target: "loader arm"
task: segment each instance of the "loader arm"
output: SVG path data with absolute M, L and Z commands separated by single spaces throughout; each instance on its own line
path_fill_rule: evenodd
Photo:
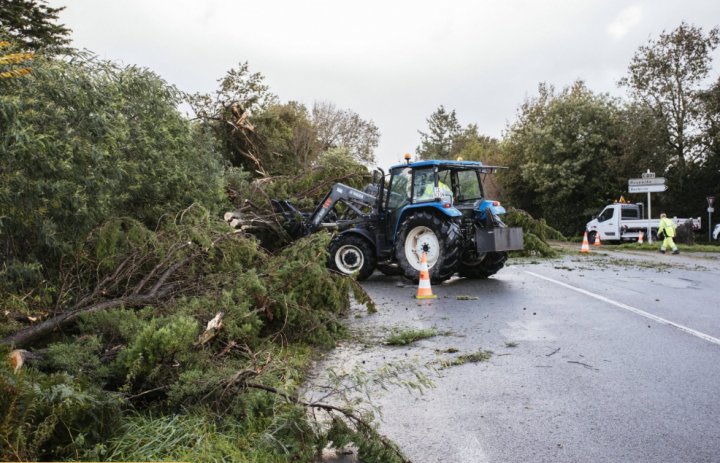
M 338 202 L 341 202 L 356 214 L 358 218 L 358 222 L 364 221 L 370 218 L 374 212 L 377 212 L 376 205 L 378 201 L 377 197 L 340 183 L 336 183 L 332 188 L 309 218 L 307 226 L 308 233 L 312 233 L 318 230 L 322 226 L 323 222 L 328 215 L 334 208 Z M 344 221 L 344 224 L 349 224 L 353 221 Z M 367 212 L 367 208 L 371 208 L 371 212 Z

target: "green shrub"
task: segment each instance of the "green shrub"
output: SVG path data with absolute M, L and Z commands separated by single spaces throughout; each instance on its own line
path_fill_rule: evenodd
M 114 429 L 118 421 L 123 401 L 119 395 L 107 392 L 64 373 L 47 375 L 30 369 L 24 369 L 18 376 L 5 367 L 0 367 L 0 442 L 0 460 L 23 461 L 30 460 L 76 458 L 82 449 L 106 438 Z
M 554 257 L 557 253 L 547 243 L 548 240 L 565 240 L 565 237 L 558 231 L 547 224 L 544 219 L 535 219 L 526 212 L 522 210 L 511 207 L 503 218 L 507 225 L 513 227 L 522 227 L 524 234 L 524 251 L 513 253 L 528 256 L 538 255 L 545 257 Z
M 179 315 L 166 318 L 152 318 L 147 325 L 140 330 L 125 350 L 122 351 L 118 357 L 118 362 L 128 370 L 128 388 L 135 384 L 142 384 L 148 381 L 158 382 L 165 385 L 169 382 L 166 375 L 177 376 L 169 367 L 177 362 L 185 365 L 193 359 L 190 350 L 199 333 L 198 321 L 186 316 Z

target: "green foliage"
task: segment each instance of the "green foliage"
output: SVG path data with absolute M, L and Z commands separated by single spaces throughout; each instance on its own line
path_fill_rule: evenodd
M 354 429 L 348 425 L 345 421 L 336 418 L 332 420 L 331 426 L 327 434 L 327 441 L 337 448 L 341 448 L 351 443 L 358 447 L 358 453 L 364 462 L 371 463 L 402 463 L 406 461 L 399 450 L 394 444 L 390 444 L 380 435 L 376 429 L 370 426 L 359 425 L 359 429 Z
M 240 167 L 254 176 L 265 176 L 268 172 L 264 165 L 278 155 L 268 148 L 266 140 L 259 136 L 253 125 L 249 121 L 249 116 L 264 112 L 277 103 L 277 97 L 269 91 L 269 86 L 264 83 L 264 76 L 259 73 L 251 73 L 247 62 L 239 64 L 237 69 L 231 68 L 224 77 L 218 80 L 219 86 L 213 95 L 196 93 L 188 98 L 188 102 L 201 122 L 200 126 L 203 131 L 212 135 L 226 162 L 235 167 Z M 282 139 L 287 126 L 286 121 L 275 121 L 281 126 L 266 130 Z M 293 110 L 286 113 L 292 117 Z M 289 108 L 303 111 L 304 108 Z
M 3 159 L 3 168 L 0 172 L 0 208 L 3 212 L 0 224 L 0 255 L 5 262 L 14 260 L 42 264 L 44 276 L 53 275 L 63 255 L 72 254 L 89 231 L 111 217 L 129 217 L 153 228 L 161 215 L 199 201 L 217 211 L 222 200 L 221 165 L 206 138 L 195 132 L 175 108 L 181 99 L 179 93 L 151 72 L 135 67 L 122 68 L 93 58 L 76 57 L 71 61 L 37 60 L 33 73 L 18 82 L 0 98 L 0 154 Z
M 243 178 L 236 177 L 235 183 L 242 186 L 232 189 L 233 204 L 241 211 L 246 223 L 253 224 L 252 234 L 257 237 L 264 248 L 273 251 L 291 243 L 291 239 L 284 226 L 288 225 L 274 213 L 270 199 L 289 199 L 298 210 L 313 211 L 335 183 L 341 182 L 355 188 L 362 188 L 370 182 L 370 175 L 366 167 L 358 162 L 346 148 L 330 150 L 321 154 L 311 167 L 297 175 L 286 175 L 257 179 L 248 185 Z M 334 211 L 342 215 L 341 205 Z
M 78 378 L 86 376 L 89 379 L 95 380 L 99 379 L 92 374 L 101 367 L 100 358 L 102 344 L 99 337 L 95 335 L 86 335 L 74 340 L 72 343 L 63 342 L 50 344 L 47 348 L 43 349 L 39 367 L 46 371 L 55 372 L 63 372 Z
M 326 233 L 316 233 L 300 240 L 281 251 L 267 263 L 267 277 L 268 296 L 271 300 L 268 313 L 272 318 L 268 328 L 272 330 L 280 330 L 290 340 L 305 340 L 312 343 L 328 347 L 333 345 L 337 336 L 344 333 L 344 328 L 340 322 L 339 316 L 346 313 L 349 307 L 349 293 L 352 287 L 348 279 L 329 271 L 325 266 L 330 235 Z
M 311 435 L 301 436 L 302 427 L 293 429 L 291 423 L 302 423 L 301 410 L 296 406 L 279 404 L 274 423 L 263 426 L 251 419 L 237 420 L 200 409 L 196 409 L 186 413 L 161 416 L 138 415 L 124 421 L 119 433 L 113 438 L 87 453 L 86 457 L 100 461 L 160 461 L 169 460 L 178 461 L 255 463 L 296 461 L 311 462 L 315 453 Z M 286 435 L 291 432 L 295 434 L 291 440 Z
M 395 330 L 386 338 L 385 343 L 386 345 L 401 346 L 411 344 L 419 340 L 430 338 L 435 336 L 439 333 L 433 328 L 428 329 L 423 329 Z
M 488 350 L 477 350 L 479 351 L 468 354 L 462 354 L 450 359 L 440 361 L 441 368 L 446 368 L 463 365 L 467 363 L 476 363 L 488 361 L 492 356 L 493 352 Z
M 128 380 L 132 382 L 141 382 L 146 379 L 158 381 L 164 384 L 168 382 L 167 378 L 155 379 L 160 373 L 170 371 L 167 367 L 178 362 L 182 364 L 190 357 L 189 351 L 199 332 L 198 322 L 187 316 L 179 315 L 165 318 L 154 318 L 139 331 L 127 348 L 122 351 L 117 360 L 128 370 Z
M 655 39 L 650 39 L 647 44 L 639 48 L 630 63 L 627 76 L 620 81 L 637 103 L 653 115 L 657 122 L 651 127 L 661 134 L 659 151 L 665 155 L 665 164 L 656 171 L 664 172 L 671 194 L 661 195 L 657 205 L 670 214 L 687 217 L 704 215 L 706 205 L 704 199 L 708 194 L 717 193 L 720 182 L 720 162 L 715 140 L 717 132 L 718 106 L 712 104 L 713 87 L 705 91 L 706 80 L 711 71 L 713 53 L 720 43 L 720 28 L 716 27 L 706 33 L 700 28 L 683 22 L 671 32 L 664 31 Z
M 4 363 L 0 368 L 0 441 L 4 443 L 0 448 L 0 459 L 15 461 L 72 458 L 78 458 L 77 450 L 86 445 L 101 441 L 114 430 L 119 418 L 122 401 L 117 394 L 109 394 L 66 373 L 46 374 L 28 370 L 16 375 L 9 371 Z
M 286 175 L 290 173 L 297 173 L 310 167 L 321 151 L 316 132 L 309 118 L 308 112 L 304 105 L 292 101 L 285 104 L 275 104 L 253 117 L 253 123 L 257 134 L 261 140 L 259 153 L 262 153 L 262 165 L 265 170 L 272 175 Z
M 499 149 L 499 144 L 498 140 L 491 137 L 479 134 L 479 127 L 475 124 L 471 124 L 454 136 L 452 142 L 452 149 L 449 155 L 451 159 L 455 159 L 460 158 L 467 161 L 480 161 L 492 165 L 498 157 Z
M 57 24 L 58 15 L 65 7 L 58 8 L 48 7 L 46 0 L 3 0 L 0 6 L 0 34 L 5 35 L 14 42 L 18 43 L 23 50 L 40 51 L 47 53 L 61 53 L 69 50 L 67 46 L 70 42 L 69 35 L 71 31 L 63 25 Z
M 347 149 L 331 149 L 321 155 L 309 171 L 302 174 L 278 178 L 266 187 L 266 191 L 271 198 L 286 198 L 299 200 L 312 207 L 316 206 L 318 201 L 324 197 L 334 183 L 341 182 L 356 188 L 361 188 L 371 179 L 368 169 L 354 159 Z
M 92 312 L 81 317 L 78 323 L 78 331 L 84 333 L 93 333 L 102 340 L 104 344 L 110 346 L 125 345 L 132 340 L 146 323 L 143 316 L 144 315 L 148 317 L 150 310 L 144 310 L 145 314 L 131 309 L 120 309 Z
M 617 142 L 621 131 L 618 104 L 608 96 L 594 94 L 581 81 L 557 95 L 551 87 L 540 85 L 538 97 L 525 102 L 521 108 L 519 118 L 510 128 L 504 147 L 504 163 L 510 168 L 498 176 L 513 204 L 537 217 L 543 217 L 554 227 L 567 234 L 573 234 L 585 224 L 587 218 L 585 211 L 599 209 L 623 189 L 623 180 L 614 176 L 606 166 L 622 154 Z
M 535 220 L 530 214 L 522 210 L 511 207 L 503 218 L 506 224 L 511 227 L 522 227 L 524 235 L 524 251 L 514 253 L 526 256 L 533 256 L 552 257 L 556 255 L 556 251 L 551 248 L 547 242 L 549 240 L 565 240 L 565 237 L 557 230 L 547 225 L 544 219 Z
M 461 127 L 457 119 L 455 110 L 448 112 L 441 104 L 436 111 L 426 120 L 428 124 L 428 133 L 419 131 L 421 138 L 421 144 L 417 149 L 418 156 L 422 159 L 450 159 L 453 148 L 453 140 L 460 132 Z

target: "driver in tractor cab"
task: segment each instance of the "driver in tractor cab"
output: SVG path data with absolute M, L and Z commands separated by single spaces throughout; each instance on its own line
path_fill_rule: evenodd
M 422 201 L 430 200 L 435 198 L 433 174 L 429 174 L 425 176 L 423 183 L 426 184 L 420 196 L 415 199 Z M 453 194 L 451 188 L 441 181 L 438 181 L 438 187 L 440 191 L 439 197 L 443 198 L 448 196 L 450 204 L 452 202 Z

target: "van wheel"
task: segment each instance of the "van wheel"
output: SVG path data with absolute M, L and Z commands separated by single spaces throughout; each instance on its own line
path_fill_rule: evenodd
M 596 237 L 597 233 L 596 231 L 592 231 L 588 233 L 588 242 L 590 245 L 594 244 Z

